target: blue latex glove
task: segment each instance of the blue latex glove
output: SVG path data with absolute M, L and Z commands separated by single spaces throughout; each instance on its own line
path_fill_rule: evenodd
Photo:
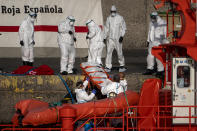
M 93 88 L 92 93 L 96 94 L 97 91 L 94 89 Z
M 86 123 L 84 126 L 85 131 L 89 131 L 92 127 L 90 123 Z
M 89 81 L 89 77 L 87 77 L 86 80 Z

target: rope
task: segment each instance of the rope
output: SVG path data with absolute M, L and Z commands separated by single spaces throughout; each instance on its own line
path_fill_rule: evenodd
M 130 109 L 130 105 L 129 105 L 126 93 L 124 88 L 123 87 L 125 98 L 125 99 L 129 108 L 129 111 L 132 111 Z
M 131 112 L 131 110 L 130 106 L 128 102 L 127 96 L 124 88 L 123 88 L 126 101 L 129 108 L 129 112 Z M 134 124 L 132 118 L 131 121 L 132 127 L 134 127 Z M 132 129 L 133 131 L 135 130 L 133 129 Z M 131 114 L 130 115 L 131 117 Z
M 112 98 L 113 102 L 116 107 L 115 108 L 115 115 L 117 111 L 117 104 L 114 98 Z
M 73 105 L 74 103 L 74 99 L 72 95 L 71 91 L 66 82 L 59 73 L 58 76 L 61 80 L 65 86 L 67 90 L 71 97 L 72 103 Z
M 105 113 L 103 117 L 106 117 L 108 113 L 110 108 L 109 108 L 111 104 L 113 102 L 114 104 L 117 107 L 117 104 L 116 101 L 114 100 L 114 98 L 110 98 L 111 99 L 113 100 L 111 102 L 109 102 L 107 110 Z M 97 123 L 97 127 L 104 120 L 104 118 L 101 119 L 100 122 Z M 117 108 L 115 108 L 115 115 L 117 111 Z M 108 98 L 109 99 L 109 98 Z
M 105 117 L 107 116 L 109 109 L 109 108 L 111 104 L 111 102 L 109 102 L 108 107 L 103 117 Z M 105 119 L 103 118 L 100 120 L 101 121 L 97 123 L 97 126 Z

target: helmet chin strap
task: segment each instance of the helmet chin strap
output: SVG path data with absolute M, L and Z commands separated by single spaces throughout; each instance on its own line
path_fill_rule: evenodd
M 90 21 L 87 23 L 86 24 L 87 27 L 92 21 L 93 20 Z

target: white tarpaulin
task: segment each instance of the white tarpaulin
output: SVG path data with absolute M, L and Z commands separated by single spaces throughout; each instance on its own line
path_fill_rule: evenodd
M 77 32 L 76 37 L 77 35 L 77 48 L 87 48 L 87 44 L 85 39 L 86 33 L 85 29 L 85 24 L 88 19 L 93 19 L 98 25 L 103 25 L 103 20 L 101 4 L 101 0 L 0 0 L 0 33 L 3 35 L 0 35 L 0 47 L 19 47 L 18 29 L 23 19 L 27 16 L 29 11 L 34 11 L 38 13 L 37 21 L 35 23 L 35 37 L 36 47 L 58 47 L 57 40 L 57 32 L 55 32 L 57 28 L 56 26 L 62 21 L 65 20 L 68 15 L 73 15 L 76 20 L 75 24 Z

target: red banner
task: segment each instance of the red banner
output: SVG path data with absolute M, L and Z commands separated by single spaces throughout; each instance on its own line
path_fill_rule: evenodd
M 58 27 L 57 26 L 49 25 L 36 25 L 35 27 L 35 31 L 43 31 L 52 32 L 56 32 L 58 31 Z M 18 32 L 19 26 L 0 26 L 0 32 Z M 75 31 L 79 33 L 83 33 L 88 32 L 88 28 L 85 26 L 75 26 Z

